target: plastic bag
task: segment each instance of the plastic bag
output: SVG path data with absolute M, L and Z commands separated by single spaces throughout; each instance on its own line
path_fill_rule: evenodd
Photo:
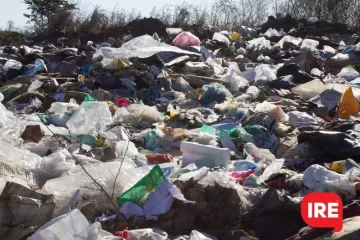
M 355 70 L 355 69 L 350 66 L 346 66 L 348 67 L 344 67 L 337 76 L 337 77 L 341 77 L 348 81 L 351 81 L 359 77 L 360 77 L 360 73 Z
M 3 67 L 3 71 L 6 72 L 10 70 L 10 69 L 14 69 L 19 70 L 23 67 L 22 63 L 15 60 L 9 59 L 5 64 Z
M 45 172 L 48 176 L 47 180 L 48 179 L 51 179 L 59 177 L 64 173 L 75 169 L 75 161 L 67 162 L 66 157 L 63 153 L 59 152 L 56 153 L 52 154 L 44 158 L 41 164 L 41 170 Z
M 206 104 L 205 105 L 215 101 L 218 103 L 222 103 L 223 102 L 228 98 L 232 99 L 233 97 L 229 90 L 225 87 L 222 85 L 215 83 L 217 84 L 209 85 L 204 85 L 203 88 L 205 91 L 205 92 L 200 101 L 202 104 Z
M 256 51 L 254 52 L 263 51 L 270 51 L 271 49 L 272 48 L 269 40 L 265 40 L 267 39 L 265 37 L 261 37 L 252 40 L 248 42 L 247 50 Z
M 183 92 L 187 93 L 185 92 L 190 92 L 194 90 L 190 85 L 189 83 L 185 81 L 182 77 L 177 78 L 173 83 L 172 86 L 175 91 Z
M 325 192 L 329 191 L 337 193 L 337 194 L 344 195 L 350 198 L 355 197 L 356 195 L 355 183 L 349 182 L 346 176 L 337 173 L 327 169 L 320 165 L 315 164 L 307 168 L 304 173 L 304 185 L 314 191 L 319 192 Z
M 28 92 L 34 92 L 42 86 L 43 82 L 42 82 L 38 80 L 34 80 L 36 81 L 32 82 L 28 89 Z
M 316 50 L 317 46 L 319 45 L 319 41 L 314 40 L 310 39 L 304 39 L 302 43 L 300 48 L 302 49 L 300 50 Z
M 268 38 L 277 37 L 282 37 L 280 36 L 284 35 L 284 34 L 283 30 L 282 33 L 280 30 L 280 32 L 275 29 L 271 28 L 270 28 L 262 35 L 264 35 Z
M 260 183 L 261 183 L 269 179 L 270 176 L 279 172 L 283 165 L 285 161 L 284 159 L 276 159 L 267 167 L 266 168 L 262 175 L 261 175 L 259 179 Z
M 231 69 L 228 74 L 223 79 L 229 83 L 229 89 L 232 91 L 237 91 L 239 88 L 249 86 L 249 82 L 244 78 L 240 76 L 237 75 L 234 69 Z
M 117 141 L 115 152 L 116 157 L 120 159 L 124 156 L 134 159 L 139 153 L 134 143 L 130 141 L 119 141 L 118 143 Z
M 274 46 L 276 47 L 280 47 L 282 49 L 285 42 L 289 42 L 297 46 L 298 45 L 302 42 L 302 39 L 301 38 L 297 38 L 290 36 L 285 36 Z
M 112 115 L 107 104 L 103 102 L 83 102 L 79 109 L 74 113 L 70 119 L 66 124 L 71 134 L 94 134 L 98 131 L 104 128 L 104 127 L 112 122 Z
M 255 70 L 256 75 L 255 76 L 255 84 L 259 86 L 264 85 L 269 81 L 275 80 L 277 77 L 276 78 L 276 73 L 274 69 L 270 68 L 270 66 L 265 64 L 261 64 L 261 65 L 256 67 Z
M 289 115 L 289 119 L 288 121 L 297 127 L 308 127 L 314 124 L 316 125 L 317 123 L 316 119 L 304 112 L 296 111 L 292 111 L 287 113 L 288 117 Z
M 159 184 L 165 179 L 165 177 L 161 169 L 157 164 L 151 171 L 131 188 L 119 197 L 117 198 L 117 202 L 118 206 L 122 206 L 124 203 L 128 202 L 132 202 L 140 206 L 143 206 L 149 193 L 154 192 Z
M 261 103 L 256 105 L 255 112 L 258 113 L 264 113 L 268 116 L 278 120 L 280 122 L 288 120 L 288 117 L 282 109 L 281 107 L 265 101 L 266 102 Z
M 227 37 L 220 33 L 214 33 L 212 40 L 213 40 L 224 43 L 224 45 L 225 43 L 228 47 L 230 43 L 230 41 Z
M 133 121 L 137 123 L 144 121 L 150 123 L 155 123 L 161 121 L 161 117 L 157 109 L 146 105 L 138 104 L 131 104 L 127 109 L 129 113 L 129 121 Z
M 64 207 L 68 200 L 69 196 L 74 195 L 72 194 L 80 188 L 81 195 L 95 204 L 94 208 L 99 209 L 99 211 L 106 211 L 113 208 L 113 204 L 109 200 L 104 194 L 93 182 L 80 166 L 76 166 L 74 173 L 71 173 L 65 176 L 49 180 L 45 184 L 42 188 L 42 192 L 49 194 L 53 194 L 58 208 Z M 133 161 L 125 156 L 124 162 L 122 164 L 121 171 L 115 183 L 114 194 L 114 198 L 120 195 L 133 186 L 138 181 L 148 173 L 148 171 L 137 168 Z M 86 165 L 84 167 L 95 180 L 101 184 L 101 185 L 108 194 L 112 195 L 114 183 L 114 176 L 116 176 L 121 164 L 119 161 Z
M 89 234 L 88 230 L 89 224 L 86 218 L 78 209 L 74 209 L 71 213 L 57 217 L 46 224 L 36 231 L 28 240 L 43 240 L 54 239 L 71 240 L 75 239 L 80 240 L 88 240 L 88 234 Z
M 353 93 L 352 88 L 349 86 L 342 95 L 340 101 L 339 105 L 336 112 L 336 117 L 346 119 L 350 118 L 348 117 L 350 116 L 354 116 L 358 114 L 360 110 L 360 105 L 358 101 L 355 97 Z
M 179 47 L 185 47 L 196 46 L 200 46 L 200 42 L 201 43 L 198 37 L 189 32 L 183 32 L 179 34 L 175 37 L 175 38 L 172 43 L 172 45 Z
M 35 75 L 35 74 L 44 70 L 46 73 L 47 69 L 45 62 L 41 59 L 36 59 L 35 62 L 34 66 L 30 68 L 25 70 L 24 73 L 24 75 L 26 75 L 30 76 Z

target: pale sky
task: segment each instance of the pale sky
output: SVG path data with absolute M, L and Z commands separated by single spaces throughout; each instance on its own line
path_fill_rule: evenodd
M 154 6 L 162 6 L 168 4 L 179 5 L 184 2 L 183 0 L 132 0 L 128 1 L 124 0 L 80 0 L 80 5 L 81 9 L 86 9 L 91 10 L 97 5 L 109 11 L 113 10 L 116 7 L 120 9 L 130 10 L 135 9 L 141 12 L 143 16 L 148 16 Z M 26 25 L 27 19 L 22 14 L 27 12 L 26 6 L 23 2 L 23 0 L 0 0 L 4 1 L 1 7 L 0 14 L 0 28 L 5 28 L 8 21 L 10 20 L 14 21 L 16 27 L 21 27 Z M 196 5 L 209 3 L 213 2 L 210 0 L 186 0 L 185 2 Z

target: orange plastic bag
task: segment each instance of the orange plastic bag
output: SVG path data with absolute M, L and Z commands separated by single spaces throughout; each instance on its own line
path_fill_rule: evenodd
M 340 101 L 339 105 L 337 109 L 336 116 L 337 118 L 348 119 L 349 116 L 354 116 L 359 113 L 360 109 L 360 105 L 358 101 L 355 97 L 353 93 L 352 88 L 349 86 L 342 95 Z

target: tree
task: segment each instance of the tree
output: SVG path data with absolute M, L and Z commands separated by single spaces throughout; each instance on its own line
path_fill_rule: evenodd
M 7 22 L 6 31 L 10 32 L 14 31 L 14 25 L 15 25 L 13 21 L 11 20 L 10 20 Z
M 43 26 L 50 23 L 52 17 L 57 13 L 63 11 L 68 11 L 75 10 L 76 8 L 76 4 L 71 3 L 67 0 L 24 0 L 24 3 L 27 5 L 27 9 L 31 11 L 30 14 L 24 14 L 24 16 L 28 18 L 28 23 L 33 22 L 36 24 L 40 24 Z

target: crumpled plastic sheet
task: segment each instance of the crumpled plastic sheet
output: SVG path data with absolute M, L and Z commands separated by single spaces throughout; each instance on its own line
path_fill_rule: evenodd
M 311 189 L 316 192 L 323 192 L 330 191 L 335 192 L 339 194 L 344 195 L 350 198 L 356 196 L 355 182 L 349 182 L 345 176 L 329 170 L 324 167 L 316 164 L 309 167 L 305 170 L 303 179 L 305 186 Z
M 97 59 L 99 56 L 103 56 L 105 58 L 126 58 L 126 59 L 135 57 L 142 58 L 147 58 L 158 53 L 163 52 L 169 52 L 187 55 L 192 55 L 199 56 L 200 54 L 180 49 L 180 48 L 173 46 L 154 40 L 150 35 L 144 35 L 133 39 L 123 44 L 121 48 L 117 48 L 103 47 L 99 48 L 95 54 L 94 53 L 93 59 Z
M 76 190 L 80 189 L 82 196 L 94 202 L 96 206 L 104 211 L 113 208 L 108 199 L 94 183 L 86 173 L 82 170 L 80 166 L 77 166 L 75 172 L 69 174 L 69 175 L 50 180 L 46 182 L 42 189 L 44 193 L 54 194 L 57 207 L 62 208 L 68 200 L 69 196 L 73 195 Z M 125 158 L 119 175 L 116 181 L 113 198 L 113 202 L 117 196 L 119 196 L 134 185 L 144 176 L 148 173 L 149 168 L 137 168 L 133 161 L 127 158 Z M 84 166 L 89 173 L 104 189 L 111 197 L 113 189 L 114 180 L 120 167 L 121 161 L 110 162 L 88 165 Z

